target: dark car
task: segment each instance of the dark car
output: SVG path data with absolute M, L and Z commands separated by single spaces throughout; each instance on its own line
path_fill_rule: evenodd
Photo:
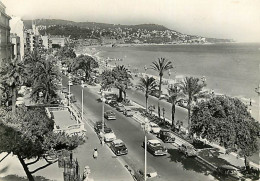
M 114 112 L 110 110 L 109 110 L 104 113 L 104 117 L 108 120 L 116 120 L 116 116 Z
M 122 103 L 118 103 L 117 107 L 116 108 L 117 111 L 122 112 L 126 109 L 125 108 L 123 104 Z
M 117 101 L 113 100 L 108 104 L 112 107 L 117 107 L 118 104 Z
M 117 156 L 122 155 L 124 155 L 128 153 L 128 150 L 125 144 L 122 140 L 118 139 L 117 139 L 111 142 L 111 149 Z
M 167 154 L 167 149 L 163 146 L 162 145 L 160 141 L 155 139 L 153 140 L 148 140 L 147 143 L 147 151 L 156 156 L 162 156 Z M 145 147 L 145 143 L 143 141 L 143 147 Z
M 191 145 L 187 143 L 188 144 L 183 143 L 185 144 L 180 145 L 178 149 L 180 153 L 181 151 L 184 155 L 185 153 L 185 156 L 189 157 L 193 157 L 194 155 L 194 157 L 198 155 L 198 153 L 196 149 Z
M 100 133 L 100 129 L 101 131 L 103 126 L 102 123 L 102 121 L 97 121 L 99 122 L 96 122 L 94 126 L 94 130 L 98 133 Z M 104 124 L 105 129 L 106 127 L 106 125 Z
M 169 130 L 163 129 L 161 129 L 158 136 L 163 142 L 172 143 L 175 141 L 175 137 L 173 133 Z
M 215 175 L 221 179 L 221 178 L 225 178 L 231 181 L 234 180 L 238 180 L 242 175 L 243 174 L 239 173 L 238 169 L 230 165 L 223 165 L 218 167 L 217 167 L 215 171 L 214 170 L 214 175 Z

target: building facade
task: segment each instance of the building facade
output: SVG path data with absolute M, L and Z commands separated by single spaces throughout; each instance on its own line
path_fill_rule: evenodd
M 10 23 L 11 33 L 15 34 L 20 37 L 20 51 L 19 49 L 20 55 L 20 59 L 23 60 L 24 54 L 24 24 L 20 17 L 18 17 L 12 16 L 12 20 L 11 18 Z
M 10 29 L 9 22 L 11 18 L 11 17 L 6 14 L 5 11 L 6 7 L 5 6 L 1 1 L 0 4 L 0 66 L 4 59 L 8 59 L 11 58 L 11 54 L 12 46 L 10 39 Z
M 15 34 L 13 34 L 11 33 L 10 37 L 11 35 L 12 50 L 12 54 L 11 58 L 14 59 L 21 60 L 21 52 L 20 54 L 21 46 L 23 46 L 20 41 L 20 37 Z

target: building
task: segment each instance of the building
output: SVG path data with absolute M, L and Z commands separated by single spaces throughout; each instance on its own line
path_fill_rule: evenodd
M 48 49 L 51 48 L 51 41 L 48 35 L 43 35 L 45 36 L 41 36 L 42 41 L 42 45 L 44 49 Z
M 10 29 L 9 22 L 11 18 L 11 17 L 6 14 L 5 11 L 6 7 L 5 6 L 1 1 L 0 4 L 0 66 L 4 59 L 7 59 L 11 58 L 11 50 L 12 46 L 10 40 Z
M 21 48 L 20 37 L 15 34 L 12 34 L 11 32 L 10 38 L 11 36 L 12 50 L 12 54 L 11 58 L 14 59 L 22 60 L 21 59 L 21 54 L 20 52 Z
M 20 37 L 20 59 L 23 60 L 24 54 L 24 24 L 20 17 L 18 17 L 12 16 L 12 20 L 11 18 L 10 23 L 11 33 L 15 34 Z
M 68 37 L 54 36 L 50 36 L 49 39 L 50 40 L 51 48 L 58 48 L 63 47 L 67 44 L 69 43 L 69 39 Z
M 37 48 L 42 47 L 42 40 L 41 35 L 37 34 L 38 33 L 33 30 L 34 29 L 29 29 L 24 31 L 24 48 L 25 52 L 31 52 L 35 50 Z

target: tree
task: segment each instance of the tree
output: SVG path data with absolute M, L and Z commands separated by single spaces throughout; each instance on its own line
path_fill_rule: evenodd
M 156 61 L 152 62 L 151 68 L 159 73 L 159 79 L 160 77 L 159 84 L 159 95 L 158 99 L 160 99 L 161 95 L 162 77 L 163 79 L 164 72 L 168 70 L 173 68 L 172 63 L 172 62 L 167 60 L 164 58 L 158 58 L 158 59 L 157 63 Z M 158 100 L 158 115 L 160 118 L 160 105 Z
M 239 99 L 235 98 L 231 98 L 227 96 L 217 96 L 206 102 L 202 102 L 195 106 L 193 112 L 192 116 L 191 129 L 190 128 L 191 133 L 201 137 L 205 138 L 209 141 L 213 141 L 218 143 L 223 146 L 229 151 L 236 150 L 239 154 L 245 158 L 245 165 L 247 165 L 247 157 L 258 151 L 259 149 L 257 140 L 259 135 L 260 127 L 259 123 L 253 118 L 251 116 L 246 107 Z
M 76 71 L 80 69 L 82 69 L 84 71 L 85 75 L 85 81 L 89 81 L 90 77 L 90 73 L 95 69 L 93 68 L 97 68 L 99 67 L 98 63 L 93 57 L 86 55 L 79 55 L 76 59 L 72 69 L 72 71 Z
M 123 99 L 122 93 L 123 94 L 124 92 L 124 101 L 126 98 L 126 91 L 132 84 L 130 79 L 132 79 L 132 76 L 130 71 L 123 65 L 119 65 L 114 68 L 113 67 L 112 74 L 113 76 L 115 81 L 114 85 L 119 91 L 119 101 L 122 101 Z
M 48 155 L 53 154 L 58 156 L 61 151 L 65 150 L 69 151 L 74 149 L 80 144 L 84 143 L 84 138 L 76 136 L 70 137 L 64 134 L 60 133 L 54 133 L 53 130 L 54 125 L 54 121 L 48 118 L 43 108 L 30 108 L 20 107 L 16 109 L 15 116 L 11 115 L 10 111 L 6 110 L 1 110 L 0 117 L 1 117 L 0 124 L 0 152 L 4 152 L 11 153 L 17 156 L 20 162 L 24 169 L 29 181 L 34 181 L 33 174 L 42 169 L 43 169 L 57 161 L 57 159 L 52 160 L 48 159 Z M 29 166 L 35 164 L 41 159 L 45 160 L 46 164 L 30 172 Z M 27 159 L 35 159 L 34 161 L 28 162 Z
M 191 105 L 193 101 L 197 101 L 198 97 L 199 98 L 207 96 L 203 93 L 202 92 L 203 87 L 207 86 L 206 85 L 205 83 L 200 83 L 200 79 L 199 78 L 189 77 L 185 77 L 185 78 L 180 84 L 180 88 L 182 91 L 187 97 L 188 116 L 188 128 L 190 128 L 191 120 Z
M 35 70 L 33 75 L 34 79 L 33 85 L 32 86 L 32 90 L 31 97 L 34 101 L 38 102 L 42 99 L 40 94 L 42 94 L 43 99 L 43 103 L 50 103 L 57 98 L 57 89 L 58 91 L 57 83 L 61 78 L 60 72 L 59 71 L 57 65 L 53 62 L 51 57 L 48 58 L 50 59 L 42 59 L 38 62 L 35 65 Z
M 148 104 L 148 98 L 152 91 L 156 90 L 157 85 L 155 79 L 152 77 L 150 77 L 146 76 L 145 78 L 141 77 L 140 80 L 139 84 L 138 85 L 138 89 L 139 89 L 144 92 L 145 92 L 146 104 L 146 112 L 148 108 L 148 106 L 147 108 Z
M 175 115 L 176 105 L 182 101 L 184 97 L 184 95 L 181 90 L 177 85 L 175 85 L 168 88 L 168 90 L 169 101 L 172 105 L 172 128 L 176 127 L 175 126 Z
M 16 103 L 17 93 L 17 88 L 21 86 L 25 82 L 26 74 L 24 65 L 16 59 L 12 59 L 14 60 L 11 60 L 3 62 L 3 66 L 1 68 L 0 73 L 1 79 L 1 83 L 3 86 L 3 87 L 7 86 L 11 89 L 12 99 L 12 111 L 15 112 Z
M 111 70 L 104 70 L 101 75 L 101 89 L 104 90 L 110 89 L 114 86 L 115 82 L 115 79 Z

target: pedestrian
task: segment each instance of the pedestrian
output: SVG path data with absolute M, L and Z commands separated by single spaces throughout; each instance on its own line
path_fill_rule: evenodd
M 95 147 L 93 154 L 93 158 L 96 159 L 97 159 L 98 155 L 97 147 L 96 149 Z

